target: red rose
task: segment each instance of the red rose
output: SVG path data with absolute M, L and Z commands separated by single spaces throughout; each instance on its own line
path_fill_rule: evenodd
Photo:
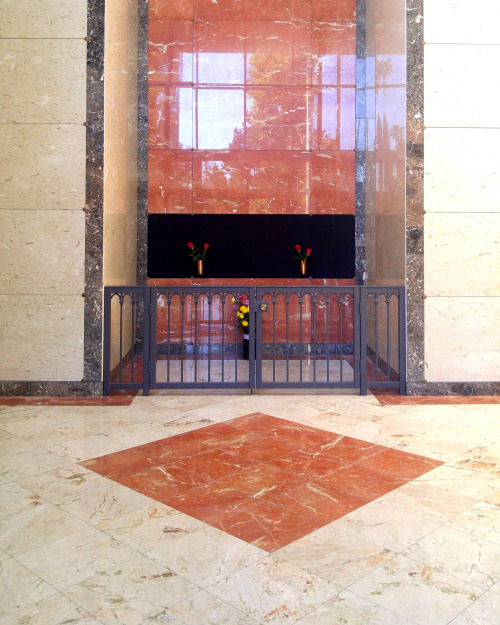
M 312 250 L 311 248 L 307 248 L 306 252 L 307 254 L 311 254 Z
M 204 249 L 207 249 L 211 246 L 207 243 L 204 244 Z
M 188 241 L 187 246 L 192 249 L 194 246 L 195 245 L 191 242 L 189 242 Z
M 299 251 L 301 250 L 301 246 L 298 244 L 296 244 L 295 247 L 296 250 Z

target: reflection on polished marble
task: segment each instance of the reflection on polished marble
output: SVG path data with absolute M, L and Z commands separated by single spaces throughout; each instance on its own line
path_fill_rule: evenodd
M 497 625 L 500 606 L 500 546 L 498 509 L 500 501 L 500 406 L 462 402 L 397 404 L 363 396 L 289 392 L 281 394 L 169 393 L 128 397 L 126 403 L 50 399 L 28 402 L 0 400 L 0 588 L 0 625 L 51 625 L 68 621 L 77 625 L 162 625 L 295 625 Z M 87 462 L 107 449 L 119 451 L 105 457 L 107 476 L 81 466 L 76 460 Z M 213 489 L 218 492 L 205 506 L 215 522 L 194 517 L 204 506 L 195 496 Z M 135 484 L 144 484 L 143 475 L 156 472 L 162 478 L 150 483 L 151 497 L 135 491 Z M 156 500 L 161 487 L 174 493 L 172 506 Z M 380 482 L 395 489 L 380 496 Z M 320 525 L 310 527 L 312 507 Z M 264 535 L 269 544 L 250 544 Z M 201 486 L 192 483 L 206 475 Z M 134 487 L 116 483 L 124 479 Z M 263 525 L 251 525 L 259 517 Z
M 331 522 L 439 466 L 441 462 L 259 413 L 255 413 L 200 429 L 83 462 L 83 466 L 263 549 L 272 552 Z
M 190 358 L 183 361 L 177 360 L 158 360 L 156 364 L 156 383 L 171 382 L 201 382 L 248 382 L 249 377 L 249 361 L 234 359 L 227 359 L 223 361 L 219 359 L 200 359 L 196 361 Z M 354 373 L 352 368 L 346 360 L 332 359 L 314 360 L 305 356 L 302 361 L 295 359 L 291 360 L 262 360 L 262 382 L 341 382 L 352 383 L 354 379 Z

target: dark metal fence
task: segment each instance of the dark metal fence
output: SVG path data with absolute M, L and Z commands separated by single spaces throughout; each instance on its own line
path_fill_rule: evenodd
M 152 389 L 183 388 L 332 388 L 359 389 L 364 395 L 368 388 L 394 388 L 404 395 L 406 391 L 405 320 L 405 287 L 365 287 L 351 286 L 326 287 L 240 286 L 106 287 L 104 307 L 104 393 L 108 395 L 111 389 L 142 389 L 145 395 Z M 242 328 L 238 328 L 237 310 L 234 304 L 241 297 L 249 303 L 249 339 L 248 360 L 244 357 Z

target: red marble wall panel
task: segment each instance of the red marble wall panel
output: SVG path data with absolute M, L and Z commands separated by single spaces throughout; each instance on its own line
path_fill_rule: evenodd
M 199 151 L 194 153 L 194 213 L 306 213 L 309 197 L 307 193 L 310 156 L 308 152 L 266 151 L 241 151 L 209 152 Z
M 311 106 L 310 147 L 315 150 L 353 150 L 355 146 L 355 88 L 350 88 L 317 87 L 310 89 Z
M 193 138 L 193 122 L 192 118 L 193 98 L 193 88 L 150 85 L 149 90 L 149 126 L 148 139 L 150 148 L 183 149 L 191 149 Z
M 350 21 L 355 21 L 356 15 L 356 0 L 312 0 L 312 19 L 315 21 L 331 21 L 335 22 Z
M 151 20 L 149 25 L 148 62 L 149 67 L 148 74 L 149 83 L 174 84 L 188 83 L 190 87 L 193 82 L 193 22 L 189 20 Z
M 313 23 L 311 36 L 312 48 L 312 84 L 330 86 L 354 86 L 355 82 L 356 60 L 356 24 L 320 23 Z
M 171 19 L 193 19 L 193 0 L 149 0 L 149 14 L 150 18 Z
M 209 20 L 293 20 L 308 21 L 312 19 L 312 0 L 259 0 L 252 2 L 245 0 L 219 0 L 215 2 L 211 0 L 194 0 L 194 19 Z
M 310 182 L 311 212 L 317 214 L 354 214 L 355 196 L 355 151 L 324 151 L 324 152 L 310 152 L 311 173 Z
M 189 150 L 150 150 L 148 158 L 149 208 L 149 213 L 186 213 L 191 214 L 192 210 L 193 198 L 192 182 L 193 178 L 193 152 Z
M 299 22 L 239 21 L 214 21 L 210 22 L 195 22 L 194 31 L 195 75 L 197 84 L 274 85 L 307 85 L 310 81 L 311 57 L 311 25 Z

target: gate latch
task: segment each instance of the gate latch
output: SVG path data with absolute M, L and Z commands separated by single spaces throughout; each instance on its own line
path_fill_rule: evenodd
M 263 302 L 259 306 L 260 311 L 264 312 L 265 311 L 267 310 L 267 304 Z

